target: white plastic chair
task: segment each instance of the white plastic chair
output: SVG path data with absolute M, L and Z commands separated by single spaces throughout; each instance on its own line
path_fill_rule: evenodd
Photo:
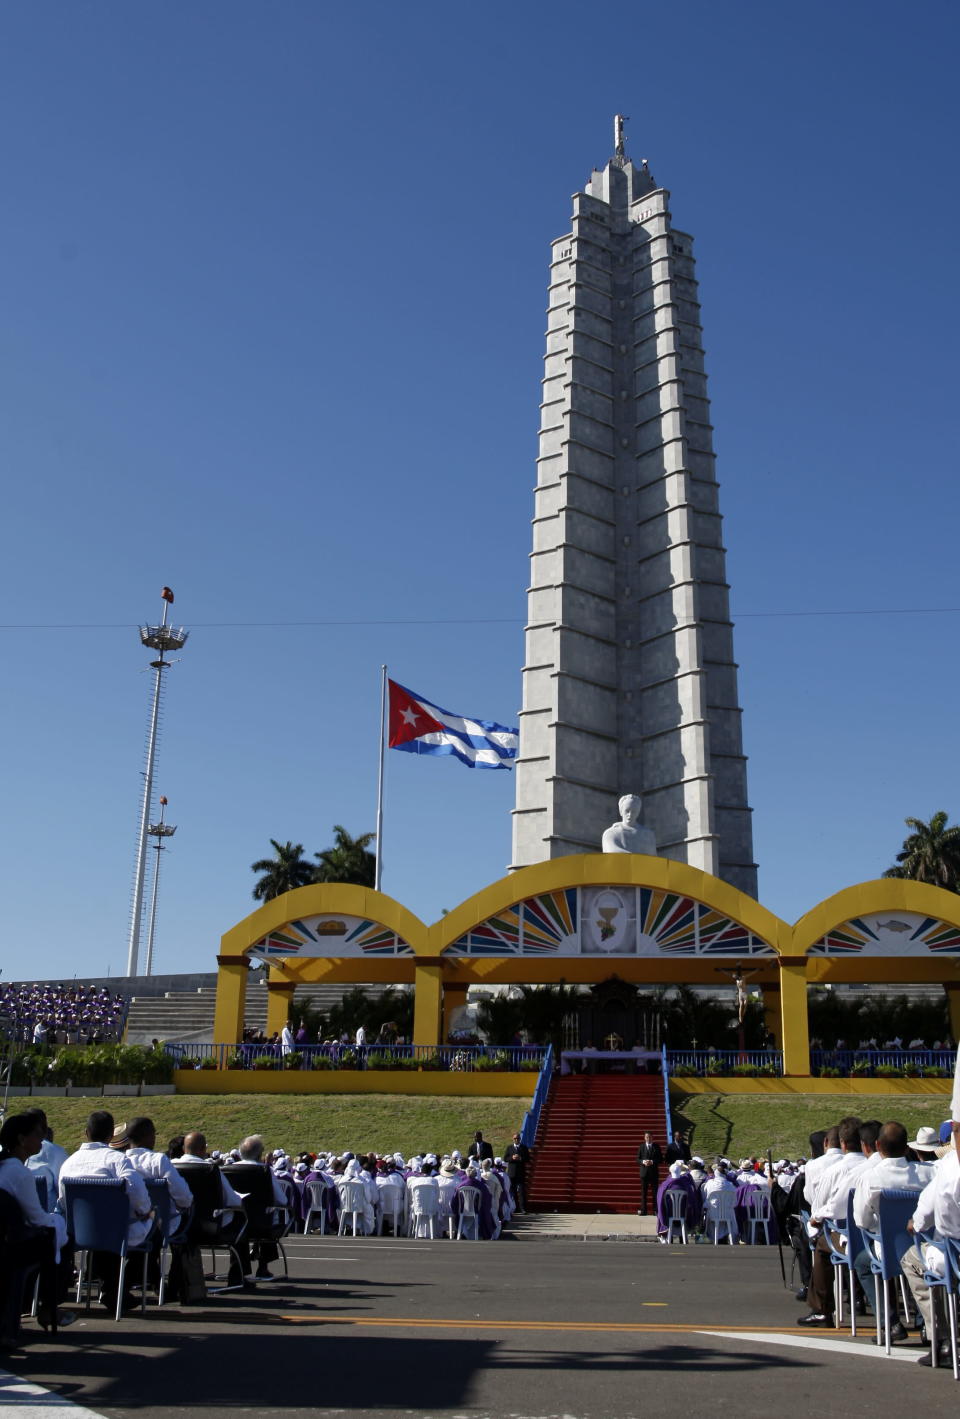
M 436 1188 L 428 1186 L 419 1186 L 411 1189 L 410 1217 L 411 1223 L 408 1234 L 414 1238 L 427 1237 L 435 1239 L 435 1224 L 439 1214 L 439 1198 Z
M 736 1192 L 732 1189 L 723 1189 L 707 1194 L 704 1202 L 706 1223 L 705 1228 L 707 1237 L 712 1236 L 713 1244 L 718 1245 L 723 1230 L 724 1239 L 731 1245 L 735 1244 L 737 1227 L 735 1212 Z
M 358 1236 L 358 1218 L 363 1218 L 365 1212 L 366 1196 L 363 1181 L 347 1180 L 339 1184 L 341 1203 L 341 1211 L 338 1235 L 342 1236 L 346 1233 L 349 1221 L 352 1221 L 352 1237 Z M 359 1235 L 363 1235 L 362 1228 Z
M 386 1218 L 391 1219 L 393 1235 L 400 1236 L 405 1209 L 405 1189 L 397 1184 L 393 1183 L 386 1183 L 378 1188 L 379 1213 L 377 1227 L 377 1235 L 383 1235 L 383 1224 Z
M 685 1246 L 687 1242 L 686 1217 L 688 1198 L 687 1194 L 682 1188 L 667 1188 L 664 1193 L 664 1201 L 666 1205 L 667 1229 L 666 1241 L 668 1245 L 672 1242 L 675 1228 L 679 1233 L 681 1242 Z
M 772 1242 L 771 1230 L 774 1224 L 770 1196 L 766 1189 L 755 1189 L 747 1199 L 747 1210 L 750 1244 L 756 1244 L 757 1230 L 763 1227 L 766 1244 L 771 1246 Z
M 459 1217 L 456 1234 L 456 1239 L 471 1239 L 479 1242 L 479 1214 L 480 1192 L 478 1188 L 469 1185 L 459 1189 L 458 1195 L 460 1200 Z M 472 1231 L 472 1237 L 465 1238 L 465 1231 Z
M 327 1210 L 326 1201 L 330 1189 L 330 1185 L 319 1180 L 310 1180 L 306 1184 L 310 1199 L 310 1204 L 306 1214 L 303 1231 L 305 1236 L 309 1231 L 312 1218 L 315 1214 L 320 1217 L 320 1226 L 319 1230 L 321 1235 L 326 1234 Z

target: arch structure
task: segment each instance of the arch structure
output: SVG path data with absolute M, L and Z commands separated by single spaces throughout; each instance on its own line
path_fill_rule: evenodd
M 726 882 L 683 863 L 642 855 L 586 854 L 559 858 L 519 870 L 485 888 L 429 926 L 394 899 L 368 888 L 331 884 L 310 884 L 270 901 L 228 931 L 221 939 L 215 1023 L 216 1041 L 229 1042 L 242 1038 L 247 977 L 255 961 L 268 971 L 268 1031 L 282 1029 L 297 985 L 311 982 L 412 984 L 415 989 L 414 1043 L 440 1044 L 454 1011 L 465 1002 L 470 984 L 597 983 L 614 975 L 636 984 L 721 984 L 741 969 L 763 993 L 771 1031 L 784 1052 L 784 1073 L 810 1074 L 806 986 L 830 983 L 940 983 L 947 989 L 953 1035 L 960 1038 L 960 895 L 906 880 L 884 879 L 851 886 L 813 907 L 792 926 Z

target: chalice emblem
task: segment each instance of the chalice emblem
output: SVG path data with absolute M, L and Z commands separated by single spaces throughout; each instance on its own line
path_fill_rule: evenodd
M 598 928 L 601 941 L 606 941 L 615 934 L 616 928 L 614 924 L 614 920 L 618 913 L 620 907 L 614 906 L 598 907 Z

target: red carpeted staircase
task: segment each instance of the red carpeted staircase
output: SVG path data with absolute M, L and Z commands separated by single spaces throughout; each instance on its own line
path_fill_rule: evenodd
M 640 1189 L 636 1155 L 646 1130 L 666 1150 L 666 1125 L 662 1077 L 658 1075 L 595 1075 L 555 1076 L 541 1116 L 533 1155 L 528 1190 L 529 1210 L 584 1211 L 634 1214 L 640 1207 Z

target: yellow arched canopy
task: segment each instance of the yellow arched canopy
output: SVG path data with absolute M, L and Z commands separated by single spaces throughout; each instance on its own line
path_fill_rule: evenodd
M 849 887 L 813 907 L 792 926 L 732 886 L 681 862 L 637 855 L 585 854 L 555 859 L 522 869 L 489 885 L 429 926 L 397 901 L 370 888 L 315 883 L 271 900 L 229 930 L 221 939 L 215 1030 L 218 1042 L 241 1038 L 247 975 L 251 961 L 259 959 L 268 967 L 269 1030 L 282 1027 L 296 986 L 302 983 L 413 983 L 416 991 L 415 1042 L 430 1045 L 440 1042 L 443 1023 L 473 983 L 597 982 L 614 974 L 635 982 L 717 984 L 740 964 L 773 1001 L 771 1027 L 783 1042 L 786 1073 L 809 1073 L 806 984 L 830 981 L 940 981 L 960 1008 L 960 896 L 915 882 L 888 878 Z

